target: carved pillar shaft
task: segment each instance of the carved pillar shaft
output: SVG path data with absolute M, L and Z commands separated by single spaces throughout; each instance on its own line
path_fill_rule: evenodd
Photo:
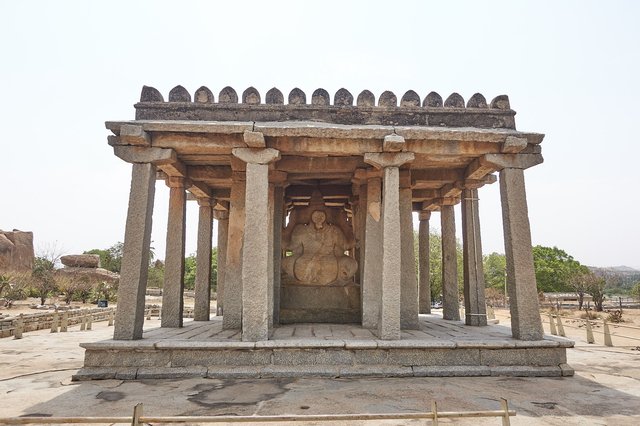
M 161 327 L 182 327 L 183 317 L 184 268 L 185 240 L 186 196 L 183 178 L 176 178 L 170 177 L 168 181 L 170 189 L 165 262 L 165 270 L 162 303 Z
M 217 221 L 217 278 L 217 315 L 222 317 L 224 309 L 224 292 L 226 272 L 226 261 L 229 221 L 229 211 L 214 210 L 214 216 Z
M 367 181 L 365 229 L 364 265 L 362 276 L 363 277 L 361 289 L 362 305 L 362 326 L 369 329 L 378 329 L 379 314 L 379 301 L 381 297 L 381 288 L 382 266 L 380 261 L 382 248 L 381 196 L 381 191 L 382 183 L 380 177 L 370 177 Z
M 409 179 L 407 185 L 403 185 L 399 190 L 400 208 L 401 252 L 401 325 L 403 329 L 417 329 L 419 316 L 418 287 L 415 262 L 414 241 L 412 209 L 412 192 Z
M 273 226 L 273 274 L 274 272 L 273 281 L 274 281 L 273 288 L 273 323 L 277 325 L 280 323 L 280 308 L 281 286 L 282 252 L 282 230 L 284 226 L 284 187 L 279 185 L 274 188 Z
M 208 321 L 210 318 L 210 309 L 211 289 L 210 285 L 211 279 L 212 230 L 213 219 L 211 203 L 209 199 L 198 199 L 199 209 L 198 234 L 197 243 L 195 289 L 194 316 L 194 321 Z
M 114 331 L 114 340 L 136 340 L 142 338 L 146 287 L 148 271 L 153 208 L 155 192 L 156 166 L 149 163 L 132 164 L 132 172 L 131 185 L 125 233 L 116 316 Z
M 241 328 L 242 322 L 242 256 L 245 216 L 245 189 L 246 185 L 244 172 L 233 172 L 233 176 L 230 199 L 230 205 L 228 225 L 228 236 L 226 254 L 226 263 L 224 280 L 223 309 L 223 329 L 237 329 Z
M 380 307 L 380 318 L 378 326 L 378 334 L 381 339 L 401 339 L 400 330 L 401 326 L 400 315 L 401 283 L 401 236 L 399 198 L 399 167 L 384 167 L 384 174 L 382 208 L 382 275 L 381 296 L 379 301 Z
M 480 326 L 487 325 L 486 309 L 484 293 L 485 285 L 484 281 L 482 251 L 479 216 L 478 205 L 478 189 L 466 189 L 463 191 L 462 204 L 463 257 L 464 273 L 464 287 L 465 321 L 466 325 Z
M 514 338 L 522 340 L 539 340 L 543 338 L 543 330 L 539 310 L 536 281 L 533 260 L 530 229 L 524 179 L 524 173 L 522 169 L 506 168 L 500 171 L 499 175 L 507 268 L 507 281 L 510 303 L 512 334 Z
M 431 314 L 431 300 L 430 277 L 430 261 L 429 257 L 430 255 L 429 236 L 430 238 L 429 221 L 431 212 L 427 211 L 420 212 L 419 233 L 419 312 L 422 314 Z
M 457 263 L 457 258 L 455 228 L 455 220 L 454 207 L 451 205 L 442 205 L 441 210 L 442 265 L 443 316 L 443 319 L 450 320 L 460 320 L 458 294 Z

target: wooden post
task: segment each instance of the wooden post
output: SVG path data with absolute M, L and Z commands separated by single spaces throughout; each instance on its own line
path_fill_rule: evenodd
M 567 337 L 566 336 L 561 319 L 561 316 L 559 315 L 556 316 L 558 330 L 558 334 L 563 337 Z
M 606 320 L 603 320 L 604 334 L 604 342 L 605 346 L 613 347 L 610 331 L 608 324 Z
M 502 417 L 502 425 L 505 426 L 510 426 L 509 410 L 508 406 L 508 402 L 505 398 L 501 398 L 501 405 L 504 412 L 503 416 Z
M 587 316 L 586 323 L 587 341 L 590 345 L 591 344 L 595 343 L 595 341 L 592 329 L 589 318 Z
M 548 314 L 549 318 L 550 332 L 552 335 L 556 335 L 558 334 L 556 328 L 553 317 L 554 316 L 550 313 Z
M 52 318 L 51 333 L 57 333 L 58 331 L 58 313 L 56 312 L 54 312 Z

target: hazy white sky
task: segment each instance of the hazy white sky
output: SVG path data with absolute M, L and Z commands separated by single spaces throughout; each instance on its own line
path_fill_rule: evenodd
M 37 248 L 56 242 L 67 254 L 107 247 L 123 239 L 130 180 L 130 166 L 113 156 L 103 121 L 132 119 L 142 84 L 156 87 L 167 97 L 169 90 L 180 83 L 192 93 L 203 84 L 215 93 L 228 84 L 240 92 L 253 85 L 264 95 L 274 85 L 286 94 L 295 86 L 309 94 L 320 86 L 332 93 L 345 86 L 354 95 L 367 88 L 377 96 L 387 88 L 399 96 L 411 88 L 423 97 L 433 89 L 445 97 L 455 91 L 467 99 L 477 91 L 489 98 L 508 93 L 519 130 L 546 133 L 543 148 L 545 163 L 525 172 L 533 243 L 560 247 L 585 264 L 599 266 L 625 265 L 640 268 L 638 133 L 640 90 L 640 3 L 632 1 L 339 1 L 255 2 L 64 1 L 1 1 L 0 9 L 0 229 L 33 230 Z M 484 252 L 504 252 L 498 184 L 479 190 Z M 159 258 L 164 256 L 168 188 L 157 184 L 153 239 Z M 196 251 L 197 206 L 188 204 L 187 252 Z M 434 214 L 431 225 L 439 228 L 439 214 Z

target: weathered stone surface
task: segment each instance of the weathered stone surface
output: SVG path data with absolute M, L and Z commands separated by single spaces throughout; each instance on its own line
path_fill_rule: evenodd
M 226 104 L 237 104 L 238 102 L 238 97 L 236 91 L 231 87 L 227 86 L 221 90 L 218 97 L 219 101 L 219 103 Z
M 197 89 L 194 95 L 194 102 L 204 104 L 210 104 L 215 102 L 214 96 L 210 89 L 204 86 L 202 86 L 198 89 Z
M 419 107 L 420 105 L 420 98 L 418 94 L 414 91 L 410 90 L 405 93 L 401 99 L 400 106 L 401 107 Z
M 183 298 L 184 286 L 185 229 L 186 223 L 186 195 L 183 178 L 169 178 L 170 187 L 169 208 L 167 226 L 166 249 L 161 323 L 162 327 L 182 327 L 184 302 Z
M 457 255 L 455 233 L 455 224 L 454 207 L 451 205 L 441 206 L 441 224 L 442 246 L 442 274 L 443 308 L 443 319 L 456 321 L 460 320 L 459 311 L 458 292 L 457 273 Z
M 380 312 L 381 283 L 382 271 L 382 264 L 379 260 L 382 256 L 382 229 L 381 214 L 382 206 L 381 202 L 382 192 L 382 183 L 380 177 L 369 177 L 367 181 L 365 232 L 366 237 L 364 251 L 364 265 L 362 289 L 362 327 L 374 330 L 378 328 Z
M 312 95 L 312 105 L 314 105 L 325 106 L 330 105 L 330 97 L 329 93 L 325 90 L 321 88 L 320 88 L 316 90 L 315 90 Z
M 399 171 L 397 166 L 384 167 L 382 207 L 382 279 L 380 303 L 380 319 L 378 325 L 378 335 L 381 339 L 390 340 L 400 339 L 401 319 L 401 239 L 399 193 Z
M 243 134 L 243 139 L 249 148 L 265 148 L 266 144 L 264 136 L 261 132 L 249 131 L 245 131 Z
M 94 282 L 101 282 L 114 283 L 119 281 L 119 274 L 107 270 L 102 268 L 74 267 L 66 267 L 56 270 L 56 273 L 71 276 L 80 279 L 85 279 Z
M 418 318 L 419 313 L 418 294 L 418 286 L 415 265 L 414 240 L 411 195 L 411 187 L 402 185 L 399 191 L 400 224 L 401 236 L 401 329 L 419 329 Z
M 245 104 L 253 105 L 260 104 L 261 102 L 261 98 L 259 92 L 253 87 L 249 87 L 243 92 L 242 97 L 242 103 Z
M 375 97 L 373 93 L 368 90 L 364 90 L 358 95 L 357 100 L 357 106 L 370 107 L 376 106 L 375 105 Z
M 302 105 L 306 104 L 306 95 L 302 90 L 298 88 L 294 88 L 289 94 L 288 99 L 288 104 L 291 105 Z
M 461 95 L 457 93 L 453 93 L 445 100 L 444 105 L 445 108 L 464 108 L 465 106 L 464 100 Z
M 151 227 L 155 190 L 156 168 L 153 164 L 133 164 L 132 171 L 131 187 L 125 232 L 125 236 L 118 294 L 118 300 L 114 333 L 114 340 L 133 340 L 142 338 L 142 328 L 144 320 L 145 294 L 148 270 L 151 233 Z
M 244 173 L 238 172 L 234 172 L 234 176 L 231 188 L 231 195 L 228 228 L 228 240 L 227 244 L 224 289 L 223 328 L 228 329 L 237 329 L 241 328 L 242 322 L 242 254 L 244 234 L 245 216 L 245 193 L 246 183 Z
M 405 146 L 405 138 L 402 136 L 395 134 L 386 135 L 383 140 L 383 150 L 386 152 L 398 152 L 403 150 Z
M 224 291 L 226 279 L 226 263 L 228 238 L 229 220 L 229 215 L 228 211 L 220 213 L 220 211 L 214 211 L 214 216 L 218 212 L 216 219 L 218 221 L 217 234 L 217 260 L 218 264 L 217 273 L 217 315 L 223 315 L 224 303 Z
M 429 254 L 430 250 L 429 243 L 429 226 L 430 212 L 420 212 L 419 223 L 419 307 L 419 314 L 431 314 L 431 295 L 429 273 Z
M 337 106 L 349 106 L 353 105 L 353 95 L 347 90 L 343 88 L 340 88 L 336 93 L 334 97 L 334 105 Z
M 292 255 L 283 259 L 282 268 L 298 285 L 319 285 L 340 284 L 345 285 L 354 275 L 357 270 L 357 262 L 343 253 L 354 246 L 355 242 L 352 234 L 347 236 L 339 226 L 327 222 L 328 212 L 326 207 L 322 204 L 313 206 L 309 223 L 298 222 L 293 224 L 290 238 L 288 233 L 283 241 L 285 249 L 292 251 Z
M 507 281 L 510 303 L 512 333 L 514 338 L 524 340 L 542 340 L 543 332 L 538 303 L 536 281 L 533 260 L 530 230 L 524 180 L 524 172 L 520 169 L 504 168 L 499 174 L 506 258 L 507 264 Z
M 425 98 L 423 102 L 423 107 L 435 108 L 439 108 L 443 106 L 443 99 L 437 92 L 431 91 Z
M 501 95 L 497 96 L 492 100 L 490 104 L 490 108 L 494 109 L 498 109 L 509 110 L 510 108 L 510 104 L 509 99 L 507 95 Z
M 12 231 L 4 231 L 0 230 L 0 268 L 8 270 L 27 271 L 32 269 L 33 263 L 35 256 L 33 242 L 33 233 L 21 231 L 15 229 Z
M 81 254 L 77 255 L 69 255 L 61 256 L 60 260 L 63 265 L 71 267 L 96 268 L 100 268 L 100 256 L 93 254 Z
M 483 263 L 479 216 L 478 197 L 478 189 L 464 189 L 462 196 L 462 219 L 464 287 L 465 321 L 466 325 L 479 326 L 483 326 L 487 325 L 486 307 L 484 293 L 485 286 L 483 270 Z
M 171 90 L 169 94 L 169 102 L 191 102 L 191 96 L 189 92 L 182 86 L 178 85 Z
M 284 104 L 284 98 L 282 92 L 278 89 L 274 87 L 274 88 L 270 89 L 266 94 L 265 99 L 266 104 L 273 104 L 275 105 L 280 104 Z
M 396 95 L 392 92 L 390 91 L 386 91 L 381 94 L 379 99 L 378 102 L 378 106 L 383 107 L 396 107 L 397 105 L 397 99 Z
M 468 100 L 467 104 L 467 108 L 488 108 L 487 103 L 485 98 L 482 94 L 478 93 L 476 93 Z
M 199 214 L 197 240 L 195 289 L 194 312 L 194 320 L 199 321 L 207 321 L 210 319 L 211 279 L 211 263 L 212 241 L 212 209 L 210 200 L 207 199 L 199 201 Z
M 164 99 L 161 93 L 156 89 L 152 87 L 147 86 L 143 86 L 141 93 L 140 102 L 164 102 Z

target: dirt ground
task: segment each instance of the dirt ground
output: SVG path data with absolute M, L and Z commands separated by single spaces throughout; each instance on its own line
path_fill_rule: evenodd
M 77 343 L 109 339 L 113 330 L 104 322 L 95 323 L 92 331 L 79 331 L 78 327 L 72 327 L 68 333 L 51 334 L 48 330 L 25 333 L 23 340 L 0 339 L 0 417 L 19 416 L 129 416 L 135 403 L 143 402 L 146 415 L 257 415 L 406 412 L 429 411 L 432 401 L 437 401 L 439 409 L 445 411 L 498 410 L 500 398 L 506 398 L 518 415 L 511 420 L 513 425 L 640 425 L 640 340 L 626 345 L 623 336 L 640 336 L 640 330 L 612 327 L 614 347 L 605 347 L 598 327 L 594 328 L 596 344 L 586 344 L 586 331 L 569 320 L 564 320 L 566 336 L 576 341 L 576 348 L 568 350 L 569 364 L 576 369 L 575 377 L 555 378 L 495 377 L 451 378 L 282 379 L 232 380 L 205 379 L 71 382 L 71 376 L 82 364 L 83 352 Z M 321 425 L 410 425 L 431 424 L 425 420 L 307 423 Z M 493 419 L 441 420 L 449 424 L 501 424 L 498 418 Z M 495 313 L 502 324 L 508 324 L 508 311 L 499 310 Z M 158 320 L 146 321 L 145 327 L 158 327 Z M 637 321 L 639 314 L 629 312 L 627 318 Z M 547 320 L 544 331 L 549 332 Z

